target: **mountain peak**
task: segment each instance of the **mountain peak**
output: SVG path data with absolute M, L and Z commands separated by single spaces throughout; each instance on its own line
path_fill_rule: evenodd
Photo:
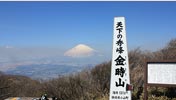
M 84 44 L 79 44 L 77 45 L 64 53 L 64 56 L 75 57 L 86 57 L 90 56 L 94 54 L 95 50 L 88 46 Z
M 78 44 L 78 45 L 74 47 L 75 49 L 80 50 L 84 50 L 90 51 L 94 50 L 90 47 L 86 45 L 82 44 Z

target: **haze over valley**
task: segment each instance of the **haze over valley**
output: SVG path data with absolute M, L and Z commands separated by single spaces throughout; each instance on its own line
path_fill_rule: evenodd
M 58 52 L 62 50 L 51 48 L 25 48 L 5 47 L 1 47 L 0 50 L 1 58 L 0 56 L 1 61 L 0 65 L 0 71 L 2 71 L 8 74 L 21 75 L 30 76 L 28 77 L 35 78 L 40 78 L 44 79 L 55 78 L 59 76 L 60 75 L 64 75 L 73 73 L 78 72 L 82 70 L 91 68 L 97 64 L 110 60 L 110 56 L 109 58 L 104 55 L 101 53 L 86 45 L 82 44 L 79 44 L 74 47 L 64 52 Z

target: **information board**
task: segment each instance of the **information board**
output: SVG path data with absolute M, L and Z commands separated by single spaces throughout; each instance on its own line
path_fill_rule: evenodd
M 176 63 L 168 63 L 164 62 L 166 63 L 148 63 L 147 66 L 147 80 L 148 82 L 146 83 L 151 84 L 171 84 L 175 85 L 174 84 L 176 85 Z

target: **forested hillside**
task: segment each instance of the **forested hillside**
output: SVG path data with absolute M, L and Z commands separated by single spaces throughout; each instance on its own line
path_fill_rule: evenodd
M 0 72 L 0 87 L 9 87 L 9 88 L 2 92 L 5 93 L 10 93 L 9 97 L 10 96 L 34 97 L 40 97 L 42 94 L 47 93 L 49 97 L 55 96 L 61 100 L 108 100 L 110 84 L 110 75 L 111 61 L 110 61 L 97 65 L 91 69 L 86 69 L 83 71 L 79 73 L 65 76 L 60 76 L 57 78 L 49 80 L 34 80 L 24 76 L 22 76 L 6 75 Z M 176 39 L 172 39 L 164 48 L 154 52 L 147 51 L 143 51 L 139 48 L 129 51 L 129 59 L 131 83 L 134 87 L 134 89 L 132 93 L 133 99 L 133 100 L 137 100 L 138 99 L 142 100 L 143 96 L 144 76 L 144 71 L 146 64 L 147 61 L 162 61 L 167 60 L 176 61 Z M 176 100 L 176 99 L 173 98 L 176 97 L 176 88 L 174 88 L 150 87 L 152 88 L 148 88 L 149 96 L 149 100 Z

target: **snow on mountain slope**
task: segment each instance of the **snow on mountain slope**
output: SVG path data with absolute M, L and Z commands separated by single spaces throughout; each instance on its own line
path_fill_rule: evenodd
M 64 53 L 64 56 L 75 57 L 87 57 L 91 56 L 95 54 L 95 50 L 92 48 L 88 46 L 83 44 L 80 44 L 72 48 Z

